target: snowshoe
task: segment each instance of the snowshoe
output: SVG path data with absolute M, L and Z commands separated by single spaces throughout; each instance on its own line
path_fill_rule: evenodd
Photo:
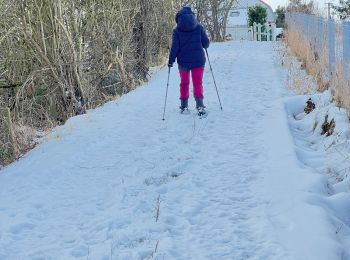
M 207 110 L 206 112 L 205 107 L 197 107 L 197 111 L 199 111 L 197 113 L 200 118 L 203 118 L 207 116 Z
M 181 107 L 180 105 L 179 110 L 180 108 L 180 113 L 183 114 L 188 114 L 189 112 L 189 111 L 188 107 Z

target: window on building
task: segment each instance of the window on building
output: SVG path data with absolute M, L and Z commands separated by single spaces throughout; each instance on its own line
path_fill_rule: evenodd
M 232 11 L 230 14 L 231 17 L 238 17 L 240 15 L 239 11 Z

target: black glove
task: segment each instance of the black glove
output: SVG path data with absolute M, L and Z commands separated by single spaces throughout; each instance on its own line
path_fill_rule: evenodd
M 173 63 L 169 63 L 168 65 L 169 69 L 171 67 L 173 67 Z

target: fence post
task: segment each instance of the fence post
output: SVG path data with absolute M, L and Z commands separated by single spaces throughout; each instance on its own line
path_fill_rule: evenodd
M 304 40 L 307 38 L 308 34 L 308 19 L 307 15 L 303 14 L 302 13 L 303 27 L 303 34 Z
M 272 41 L 276 41 L 276 24 L 272 24 L 272 30 L 271 28 L 272 32 L 271 30 L 272 34 Z
M 334 20 L 330 19 L 328 21 L 328 76 L 330 81 L 331 79 L 335 70 L 335 24 Z
M 317 17 L 317 45 L 318 51 L 319 53 L 322 49 L 323 45 L 323 38 L 324 34 L 323 29 L 323 18 L 321 17 Z
M 349 79 L 350 71 L 349 73 L 350 59 L 350 22 L 344 22 L 342 23 L 343 49 L 343 73 L 345 78 L 349 83 Z
M 253 41 L 257 41 L 257 27 L 255 21 L 253 24 Z
M 309 36 L 310 46 L 313 53 L 314 50 L 314 30 L 315 32 L 314 16 L 312 15 L 310 15 L 308 21 L 309 19 L 309 33 L 308 38 Z

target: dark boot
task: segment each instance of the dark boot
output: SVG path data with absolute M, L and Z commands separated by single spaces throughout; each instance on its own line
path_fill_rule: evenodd
M 196 102 L 196 106 L 197 110 L 199 108 L 205 108 L 204 104 L 203 103 L 203 99 L 201 98 L 195 98 Z
M 182 111 L 188 108 L 188 99 L 181 99 L 180 98 L 181 102 L 180 108 Z

